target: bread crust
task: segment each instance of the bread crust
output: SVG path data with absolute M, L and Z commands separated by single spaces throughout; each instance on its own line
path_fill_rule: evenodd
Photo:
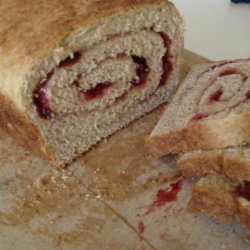
M 215 173 L 220 173 L 222 169 L 221 170 L 221 166 L 222 156 L 220 150 L 213 152 L 202 152 L 202 151 L 194 155 L 195 154 L 185 154 L 178 159 L 176 165 L 177 167 L 185 178 L 189 178 L 200 177 L 210 174 Z
M 241 225 L 243 225 L 246 229 L 250 230 L 250 202 L 245 200 L 244 198 L 239 198 L 238 201 L 238 219 Z
M 250 202 L 245 198 L 238 196 L 237 191 L 236 193 L 237 187 L 243 182 L 237 182 L 230 180 L 222 175 L 212 174 L 207 177 L 201 178 L 198 182 L 193 188 L 192 197 L 188 205 L 188 210 L 193 213 L 206 213 L 220 220 L 230 223 L 232 222 L 235 216 L 236 216 L 241 225 L 243 225 L 246 229 L 250 230 Z
M 235 184 L 225 177 L 220 175 L 212 174 L 199 180 L 197 184 L 193 188 L 192 193 L 192 197 L 188 205 L 188 211 L 196 213 L 206 213 L 213 216 L 218 219 L 226 222 L 231 223 L 233 219 L 237 212 L 237 202 L 233 194 L 234 188 L 235 188 Z
M 205 176 L 212 173 L 222 173 L 226 175 L 233 180 L 238 181 L 250 181 L 250 160 L 248 157 L 244 157 L 241 153 L 245 150 L 248 150 L 247 146 L 246 148 L 237 148 L 238 153 L 234 153 L 228 149 L 217 150 L 209 151 L 203 151 L 192 153 L 188 153 L 181 156 L 177 163 L 177 167 L 186 178 L 200 177 Z
M 220 220 L 230 223 L 232 222 L 237 211 L 237 205 L 236 201 L 232 198 L 233 199 L 222 199 L 221 197 L 217 197 L 216 194 L 211 193 L 203 191 L 198 189 L 194 189 L 192 197 L 188 205 L 188 210 L 193 213 L 206 213 Z
M 10 135 L 21 145 L 32 150 L 36 155 L 40 156 L 55 165 L 57 164 L 53 160 L 52 156 L 47 152 L 43 146 L 44 144 L 43 140 L 39 131 L 34 125 L 27 117 L 24 113 L 20 112 L 15 105 L 8 97 L 4 96 L 0 92 L 0 128 Z
M 196 150 L 206 150 L 224 148 L 231 146 L 243 145 L 250 142 L 250 113 L 245 112 L 237 114 L 230 114 L 223 118 L 215 119 L 205 119 L 200 121 L 190 122 L 183 128 L 176 131 L 171 131 L 164 134 L 159 135 L 155 135 L 146 139 L 146 146 L 150 155 L 154 157 L 160 157 L 169 154 L 182 153 L 191 151 Z
M 239 181 L 250 181 L 250 161 L 246 159 L 240 158 L 241 157 L 237 158 L 232 156 L 232 157 L 228 154 L 224 154 L 223 157 L 223 164 L 222 162 L 223 171 L 228 177 L 234 180 Z

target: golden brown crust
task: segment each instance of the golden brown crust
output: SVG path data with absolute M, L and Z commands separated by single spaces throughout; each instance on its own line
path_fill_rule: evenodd
M 168 154 L 175 153 L 182 153 L 195 150 L 208 150 L 213 149 L 224 148 L 230 146 L 235 146 L 243 144 L 250 142 L 250 113 L 246 112 L 239 114 L 234 114 L 232 113 L 227 116 L 223 118 L 213 119 L 205 119 L 201 121 L 194 122 L 190 122 L 183 128 L 179 130 L 172 131 L 151 137 L 146 139 L 146 146 L 150 155 L 154 157 L 160 157 Z
M 38 130 L 28 119 L 23 113 L 16 109 L 15 105 L 6 97 L 0 94 L 0 127 L 11 136 L 19 143 L 23 146 L 28 147 L 26 148 L 32 149 L 33 152 L 47 160 L 49 160 L 52 164 L 56 164 L 52 161 L 52 157 L 47 153 L 43 147 L 43 143 L 42 139 Z
M 197 184 L 193 187 L 192 197 L 188 205 L 188 210 L 193 213 L 206 213 L 218 219 L 226 222 L 231 223 L 236 215 L 241 225 L 243 225 L 246 229 L 250 230 L 250 202 L 244 198 L 238 196 L 236 192 L 238 185 L 239 187 L 240 182 L 235 182 L 221 175 L 213 174 L 206 177 L 200 179 Z
M 246 229 L 250 230 L 250 203 L 241 198 L 239 199 L 238 200 L 238 219 L 241 225 L 243 225 Z
M 231 198 L 219 196 L 214 192 L 202 190 L 200 188 L 196 187 L 193 190 L 193 194 L 191 199 L 188 205 L 188 210 L 193 213 L 206 213 L 220 220 L 230 223 L 232 222 L 237 211 L 237 203 L 233 197 L 233 195 Z
M 220 173 L 221 171 L 222 163 L 221 165 L 222 160 L 222 156 L 219 150 L 215 152 L 204 152 L 206 153 L 200 152 L 199 154 L 191 155 L 189 156 L 191 157 L 180 157 L 176 164 L 177 168 L 181 171 L 182 175 L 187 178 L 200 177 L 210 174 L 215 173 Z
M 224 221 L 230 224 L 233 220 L 237 210 L 237 208 L 236 204 L 234 200 L 223 200 L 209 194 L 200 192 L 195 192 L 197 193 L 194 193 L 190 201 L 188 206 L 188 210 L 193 213 L 206 213 L 220 220 Z
M 241 181 L 250 181 L 250 160 L 246 159 L 236 158 L 232 157 L 228 154 L 225 154 L 223 157 L 223 172 L 229 177 L 234 180 Z
M 199 152 L 187 154 L 181 157 L 177 162 L 177 167 L 181 172 L 183 176 L 187 178 L 200 177 L 205 176 L 212 173 L 222 173 L 226 175 L 233 180 L 240 181 L 250 181 L 250 159 L 241 155 L 239 150 L 239 154 L 230 153 L 230 150 L 225 149 L 223 150 L 216 150 L 205 152 Z

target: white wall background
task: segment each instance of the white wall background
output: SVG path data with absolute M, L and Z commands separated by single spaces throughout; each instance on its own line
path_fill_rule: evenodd
M 250 57 L 250 4 L 234 4 L 229 0 L 172 0 L 175 4 L 184 18 L 186 24 L 185 43 L 185 47 L 190 50 L 200 54 L 212 60 L 231 59 Z

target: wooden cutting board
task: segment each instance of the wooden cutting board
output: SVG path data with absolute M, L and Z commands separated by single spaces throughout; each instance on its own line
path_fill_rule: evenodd
M 205 215 L 195 216 L 187 212 L 186 207 L 191 194 L 192 182 L 185 181 L 176 174 L 174 157 L 168 157 L 158 160 L 152 160 L 146 156 L 144 148 L 144 138 L 153 128 L 160 116 L 164 107 L 160 107 L 102 142 L 93 149 L 64 170 L 55 170 L 26 150 L 16 145 L 14 140 L 2 132 L 0 134 L 0 249 L 22 250 L 53 249 L 179 249 L 250 249 L 249 235 L 239 225 L 236 221 L 231 225 L 217 221 Z M 207 60 L 186 50 L 182 78 L 192 64 L 206 62 Z

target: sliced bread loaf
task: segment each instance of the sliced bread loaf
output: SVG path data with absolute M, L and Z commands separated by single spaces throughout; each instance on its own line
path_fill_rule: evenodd
M 47 0 L 39 1 L 25 0 L 2 1 L 0 8 L 1 21 L 0 26 L 0 102 L 0 125 L 6 129 L 10 134 L 43 156 L 56 166 L 63 166 L 77 156 L 86 151 L 102 138 L 106 137 L 168 100 L 177 87 L 183 47 L 183 22 L 174 5 L 165 0 L 111 0 L 93 1 L 89 0 L 81 1 L 76 0 L 52 1 Z
M 186 152 L 194 150 L 206 150 L 223 148 L 231 146 L 236 146 L 245 144 L 250 142 L 250 77 L 250 59 L 243 60 L 226 61 L 209 64 L 205 64 L 194 66 L 184 82 L 180 87 L 173 99 L 160 120 L 146 141 L 149 152 L 153 157 L 158 157 L 172 153 L 177 153 Z
M 250 147 L 234 147 L 236 148 L 223 149 L 219 150 L 203 151 L 195 151 L 187 153 L 181 155 L 177 163 L 177 167 L 181 172 L 184 177 L 188 178 L 197 177 L 201 177 L 213 173 L 222 173 L 234 180 L 241 181 L 250 181 Z

